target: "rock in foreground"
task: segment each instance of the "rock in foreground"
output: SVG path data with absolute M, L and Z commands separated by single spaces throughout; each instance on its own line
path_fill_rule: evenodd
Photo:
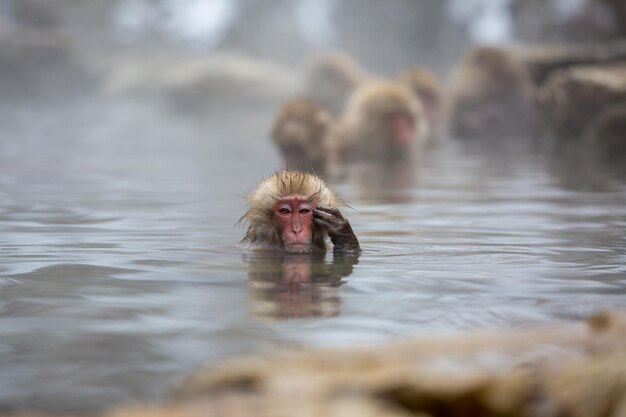
M 219 414 L 237 404 L 232 415 L 389 416 L 520 416 L 563 417 L 626 416 L 626 316 L 617 314 L 604 314 L 593 317 L 586 325 L 571 325 L 530 330 L 501 331 L 446 338 L 402 342 L 387 346 L 353 349 L 303 351 L 234 361 L 228 364 L 208 368 L 189 377 L 175 393 L 176 409 L 185 416 L 201 404 L 205 411 Z M 155 410 L 144 410 L 140 414 L 151 415 Z
M 583 324 L 571 324 L 520 330 L 505 330 L 400 342 L 363 348 L 323 349 L 306 349 L 240 359 L 208 367 L 189 376 L 174 392 L 170 401 L 163 405 L 128 407 L 109 411 L 104 417 L 112 417 L 296 416 L 319 417 L 497 416 L 542 417 L 626 417 L 626 312 L 596 315 Z

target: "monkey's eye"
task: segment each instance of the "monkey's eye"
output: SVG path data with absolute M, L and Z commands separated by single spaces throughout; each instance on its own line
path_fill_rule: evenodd
M 288 208 L 284 207 L 279 209 L 279 213 L 284 214 L 289 214 L 290 212 L 290 210 Z
M 306 208 L 301 208 L 299 211 L 300 214 L 306 214 L 312 211 L 310 210 L 312 209 Z

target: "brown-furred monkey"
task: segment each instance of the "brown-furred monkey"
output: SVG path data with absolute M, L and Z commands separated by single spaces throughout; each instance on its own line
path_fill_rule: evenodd
M 322 176 L 326 175 L 329 159 L 329 136 L 333 126 L 333 117 L 320 106 L 306 99 L 294 99 L 286 102 L 279 111 L 274 121 L 271 132 L 272 141 L 279 148 L 287 169 L 303 171 L 310 171 Z
M 330 236 L 335 254 L 352 254 L 361 252 L 359 243 L 347 219 L 344 218 L 338 208 L 341 201 L 322 179 L 310 173 L 282 170 L 262 181 L 248 196 L 249 208 L 242 218 L 249 223 L 248 231 L 240 244 L 255 249 L 278 250 L 291 253 L 301 253 L 326 252 L 326 238 Z
M 412 155 L 421 147 L 427 126 L 422 113 L 421 105 L 410 89 L 405 85 L 399 82 L 387 81 L 372 81 L 361 86 L 352 96 L 334 134 L 335 157 L 339 164 L 346 161 L 362 160 L 367 161 L 392 161 L 400 159 L 411 159 Z
M 530 75 L 520 56 L 512 49 L 490 46 L 473 47 L 467 51 L 452 75 L 446 106 L 446 127 L 451 135 L 465 139 L 476 139 L 490 143 L 494 140 L 499 142 L 509 137 L 527 137 L 532 127 L 533 105 L 535 92 Z
M 410 87 L 421 103 L 425 120 L 428 122 L 430 135 L 434 135 L 438 133 L 443 97 L 443 89 L 441 80 L 432 72 L 424 67 L 416 66 L 403 71 L 398 75 L 398 79 Z

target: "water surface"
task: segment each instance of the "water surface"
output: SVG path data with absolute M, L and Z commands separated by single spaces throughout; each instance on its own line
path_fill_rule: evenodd
M 344 209 L 364 249 L 359 259 L 289 257 L 271 258 L 244 256 L 234 245 L 243 237 L 244 227 L 235 225 L 245 208 L 244 194 L 262 177 L 281 165 L 266 136 L 273 107 L 261 107 L 245 115 L 229 112 L 192 119 L 182 114 L 129 102 L 108 103 L 96 100 L 67 103 L 62 107 L 4 105 L 0 114 L 0 308 L 0 407 L 32 407 L 53 410 L 90 409 L 126 402 L 159 400 L 171 385 L 200 364 L 249 353 L 270 351 L 278 346 L 368 344 L 406 336 L 425 336 L 488 327 L 524 326 L 542 322 L 569 321 L 601 309 L 626 306 L 626 189 L 618 177 L 557 170 L 538 152 L 515 149 L 489 155 L 452 141 L 424 156 L 418 169 L 399 166 L 389 172 L 369 168 L 336 186 L 351 207 Z M 580 177 L 593 180 L 590 187 L 571 179 Z

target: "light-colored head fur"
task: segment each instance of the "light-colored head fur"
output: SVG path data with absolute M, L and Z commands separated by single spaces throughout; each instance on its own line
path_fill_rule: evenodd
M 409 110 L 414 114 L 419 114 L 420 110 L 419 102 L 416 101 L 410 89 L 400 82 L 376 80 L 365 84 L 354 93 L 350 100 L 347 112 L 348 116 L 363 118 L 376 117 L 400 110 Z
M 341 121 L 343 133 L 340 129 L 340 135 L 345 135 L 345 140 L 349 146 L 359 149 L 363 152 L 378 155 L 384 154 L 386 146 L 386 139 L 390 134 L 387 119 L 389 115 L 398 112 L 407 112 L 412 115 L 415 124 L 416 146 L 422 142 L 427 131 L 427 126 L 423 118 L 421 105 L 410 88 L 401 82 L 380 80 L 369 82 L 360 87 L 351 97 L 344 115 Z
M 316 172 L 324 172 L 326 168 L 329 150 L 329 133 L 333 126 L 332 116 L 317 104 L 305 99 L 295 99 L 289 101 L 282 106 L 274 122 L 271 132 L 272 141 L 278 146 L 282 147 L 291 145 L 299 147 L 306 151 L 310 166 L 304 167 L 286 167 L 293 169 L 312 169 Z
M 242 218 L 250 225 L 242 242 L 248 242 L 256 247 L 264 248 L 279 247 L 281 243 L 278 224 L 273 210 L 275 205 L 280 199 L 290 196 L 302 196 L 317 206 L 325 206 L 335 208 L 339 207 L 342 203 L 338 196 L 329 188 L 321 178 L 313 174 L 297 171 L 291 171 L 281 170 L 261 182 L 248 196 L 249 209 Z M 313 246 L 325 249 L 325 242 L 327 235 L 324 229 L 318 226 L 314 226 L 314 239 Z
M 443 89 L 441 80 L 434 73 L 423 67 L 417 66 L 408 69 L 402 72 L 398 75 L 398 79 L 402 82 L 406 84 L 418 95 L 426 94 L 432 97 L 437 103 L 440 101 Z

